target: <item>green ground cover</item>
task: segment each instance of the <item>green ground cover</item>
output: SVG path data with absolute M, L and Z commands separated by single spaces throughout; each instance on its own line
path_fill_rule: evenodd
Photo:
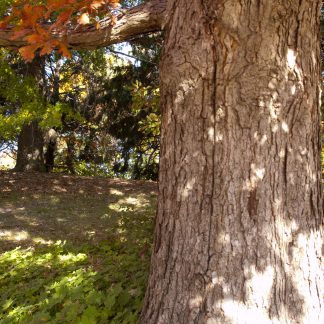
M 51 175 L 39 178 L 3 173 L 5 180 L 0 187 L 0 323 L 135 323 L 138 317 L 143 299 L 147 280 L 155 210 L 156 206 L 156 184 L 149 182 L 134 182 L 76 177 L 66 177 Z

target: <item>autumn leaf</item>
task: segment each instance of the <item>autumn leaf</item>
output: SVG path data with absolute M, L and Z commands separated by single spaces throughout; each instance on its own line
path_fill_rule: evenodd
M 55 48 L 65 56 L 70 57 L 71 55 L 65 43 L 54 39 L 52 33 L 53 30 L 58 31 L 60 35 L 67 35 L 69 27 L 77 24 L 86 25 L 93 21 L 96 29 L 100 29 L 100 22 L 96 20 L 105 13 L 110 16 L 112 25 L 116 25 L 117 19 L 115 15 L 108 10 L 119 7 L 119 0 L 51 0 L 43 1 L 15 0 L 11 10 L 11 14 L 0 21 L 0 28 L 5 28 L 10 24 L 14 26 L 12 39 L 23 38 L 30 44 L 21 48 L 20 52 L 24 59 L 28 60 L 32 60 L 34 56 L 34 52 L 39 49 L 41 55 L 49 54 Z
M 61 42 L 60 42 L 58 51 L 64 56 L 68 58 L 71 58 L 71 53 L 67 47 L 65 43 Z
M 44 41 L 44 37 L 43 39 L 42 35 L 38 34 L 35 33 L 35 34 L 28 35 L 28 36 L 24 38 L 31 44 L 43 43 Z
M 110 1 L 110 5 L 112 8 L 116 8 L 120 7 L 120 5 L 119 0 L 115 1 L 116 0 L 112 0 Z
M 29 62 L 33 60 L 35 56 L 35 53 L 40 46 L 37 44 L 31 44 L 33 45 L 28 45 L 20 48 L 19 51 L 21 55 L 25 61 Z
M 115 16 L 111 16 L 111 24 L 112 26 L 116 25 L 117 21 L 117 18 Z
M 44 55 L 49 54 L 61 43 L 57 40 L 55 38 L 44 43 L 42 48 L 40 52 L 40 55 L 42 56 Z
M 1 22 L 0 20 L 0 29 L 3 29 L 7 27 L 9 23 L 12 19 L 12 17 L 10 16 L 5 17 Z
M 67 9 L 69 10 L 62 11 L 58 16 L 56 21 L 56 25 L 64 24 L 70 19 L 72 14 L 73 14 L 73 10 L 71 9 Z
M 89 14 L 88 13 L 84 13 L 79 17 L 78 22 L 79 24 L 84 25 L 89 24 L 90 22 Z
M 14 40 L 27 35 L 30 34 L 31 31 L 27 29 L 20 29 L 22 30 L 18 30 L 14 31 L 13 36 L 12 35 L 11 39 Z
M 94 0 L 96 1 L 92 1 L 92 3 L 90 5 L 90 9 L 98 10 L 101 7 L 105 4 L 105 1 L 103 0 Z
M 48 0 L 47 3 L 48 12 L 49 11 L 56 11 L 56 10 L 64 8 L 68 2 L 66 1 L 68 0 Z

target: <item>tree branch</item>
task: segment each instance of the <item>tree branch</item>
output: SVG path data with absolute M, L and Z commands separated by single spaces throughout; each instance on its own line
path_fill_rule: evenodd
M 53 38 L 64 41 L 70 49 L 89 49 L 107 46 L 113 44 L 129 40 L 136 36 L 147 33 L 159 31 L 163 29 L 165 17 L 165 0 L 152 0 L 138 6 L 125 10 L 117 16 L 116 22 L 113 26 L 110 16 L 101 20 L 99 29 L 92 25 L 84 26 L 79 25 L 69 30 L 66 36 L 65 34 L 53 31 Z M 0 47 L 17 48 L 24 46 L 28 44 L 24 36 L 16 39 L 12 39 L 14 33 L 12 27 L 8 27 L 0 30 Z

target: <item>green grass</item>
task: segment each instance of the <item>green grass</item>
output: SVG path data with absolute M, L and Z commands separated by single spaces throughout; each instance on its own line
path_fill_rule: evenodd
M 156 201 L 156 194 L 149 190 L 120 188 L 110 188 L 110 194 L 94 195 L 67 192 L 46 194 L 29 192 L 23 195 L 13 191 L 0 198 L 0 227 L 1 231 L 0 244 L 3 252 L 0 256 L 0 323 L 81 323 L 85 324 L 96 323 L 135 323 L 141 309 L 148 275 L 153 223 Z

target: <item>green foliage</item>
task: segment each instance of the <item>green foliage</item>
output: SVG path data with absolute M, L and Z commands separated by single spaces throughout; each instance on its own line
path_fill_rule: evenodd
M 133 65 L 105 49 L 90 51 L 74 51 L 70 60 L 63 60 L 56 55 L 51 55 L 43 59 L 34 78 L 26 77 L 28 66 L 12 53 L 3 51 L 0 66 L 0 143 L 14 142 L 24 124 L 36 119 L 41 129 L 54 128 L 58 135 L 58 143 L 55 155 L 55 171 L 62 171 L 82 175 L 117 176 L 127 178 L 156 180 L 158 172 L 159 140 L 159 93 L 157 83 L 157 47 L 152 47 L 153 39 L 140 39 L 149 48 L 141 50 L 142 45 L 136 45 L 136 54 L 142 60 L 141 64 Z
M 140 311 L 147 281 L 156 202 L 156 198 L 152 184 L 118 182 L 116 187 L 107 182 L 77 178 L 70 184 L 71 178 L 49 175 L 33 175 L 29 178 L 27 174 L 25 181 L 29 184 L 37 180 L 25 194 L 15 190 L 0 198 L 0 205 L 5 208 L 11 206 L 10 212 L 1 214 L 8 233 L 0 237 L 0 251 L 7 251 L 0 255 L 0 323 L 32 323 L 36 324 L 45 323 L 135 323 Z M 29 233 L 25 240 L 15 241 L 12 235 L 17 227 Z M 61 188 L 60 192 L 53 190 L 46 192 L 53 184 L 55 188 Z M 13 249 L 13 241 L 15 247 L 19 245 L 24 247 Z M 16 188 L 25 187 L 24 182 Z M 64 239 L 67 243 L 57 240 Z
M 0 3 L 0 16 L 1 18 L 4 14 L 8 12 L 8 7 L 9 9 L 12 4 L 14 0 L 1 0 Z
M 40 111 L 44 110 L 44 104 L 35 81 L 30 77 L 21 78 L 12 68 L 9 63 L 10 56 L 8 52 L 4 50 L 1 50 L 0 55 L 0 95 L 1 99 L 0 112 L 0 131 L 1 137 L 7 140 L 13 139 L 19 132 L 23 124 L 27 123 L 36 118 Z
M 95 176 L 110 177 L 114 177 L 114 174 L 110 165 L 105 163 L 99 165 L 93 162 L 77 161 L 76 161 L 74 165 L 74 170 L 76 175 L 85 176 Z
M 133 84 L 132 93 L 132 107 L 135 114 L 138 115 L 144 111 L 148 111 L 148 113 L 143 120 L 139 121 L 140 130 L 148 136 L 148 140 L 155 137 L 159 137 L 160 133 L 160 118 L 159 103 L 160 97 L 159 92 L 159 88 L 154 88 L 150 86 L 143 86 L 138 80 Z
M 83 119 L 79 113 L 74 112 L 69 104 L 62 102 L 57 102 L 57 103 L 53 105 L 47 104 L 45 110 L 39 118 L 41 119 L 39 125 L 44 128 L 50 127 L 53 128 L 53 127 L 57 128 L 57 129 L 62 127 L 62 115 L 66 116 L 65 117 L 65 120 L 76 120 L 80 123 L 82 123 Z
M 97 246 L 85 245 L 79 248 L 74 248 L 59 241 L 51 246 L 33 249 L 17 249 L 3 253 L 0 257 L 0 322 L 4 324 L 21 323 L 115 323 L 135 323 L 141 309 L 147 279 L 149 258 L 148 253 L 142 253 L 144 245 L 123 243 L 116 239 L 98 244 Z
M 34 78 L 30 76 L 24 76 L 16 72 L 12 65 L 13 63 L 17 65 L 22 64 L 14 55 L 5 50 L 0 50 L 0 96 L 1 100 L 0 105 L 0 130 L 1 138 L 6 141 L 13 140 L 19 133 L 23 125 L 28 123 L 36 119 L 40 121 L 39 125 L 44 128 L 51 127 L 62 127 L 62 114 L 65 114 L 67 120 L 72 119 L 82 120 L 79 114 L 74 113 L 70 105 L 63 102 L 58 102 L 54 104 L 47 102 L 41 93 L 39 86 Z

